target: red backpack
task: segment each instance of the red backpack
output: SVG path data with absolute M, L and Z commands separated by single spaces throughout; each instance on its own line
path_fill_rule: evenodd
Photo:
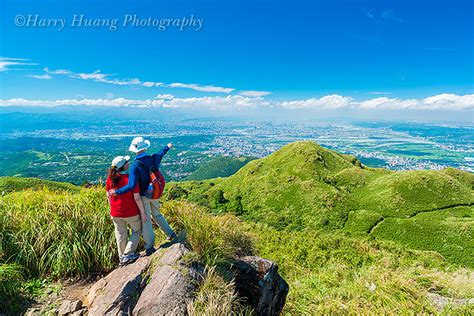
M 150 199 L 158 199 L 162 196 L 165 186 L 166 182 L 164 177 L 160 171 L 153 166 L 149 168 L 142 162 L 138 160 L 135 160 L 140 167 L 145 169 L 149 169 L 150 177 L 150 182 L 146 191 L 145 192 L 145 196 Z M 155 161 L 153 158 L 153 162 L 155 165 Z

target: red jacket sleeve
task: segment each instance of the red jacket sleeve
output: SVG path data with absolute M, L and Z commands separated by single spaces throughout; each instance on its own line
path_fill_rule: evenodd
M 133 190 L 133 193 L 140 193 L 140 189 L 138 183 L 137 184 Z

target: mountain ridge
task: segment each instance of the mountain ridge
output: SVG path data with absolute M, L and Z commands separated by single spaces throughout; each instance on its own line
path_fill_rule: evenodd
M 170 184 L 168 195 L 170 199 L 182 198 L 203 205 L 216 212 L 230 212 L 252 221 L 264 222 L 278 229 L 303 230 L 309 228 L 313 229 L 342 230 L 354 235 L 372 235 L 375 222 L 379 223 L 388 218 L 397 218 L 415 221 L 418 214 L 454 209 L 452 216 L 468 219 L 465 238 L 454 238 L 456 245 L 466 250 L 466 255 L 474 254 L 474 248 L 468 240 L 473 233 L 472 217 L 474 217 L 474 175 L 469 173 L 451 168 L 439 170 L 395 171 L 366 167 L 354 157 L 340 154 L 310 141 L 302 141 L 287 145 L 270 155 L 250 162 L 230 177 Z M 460 226 L 453 221 L 448 223 L 441 217 L 435 217 L 434 221 L 440 231 L 431 233 L 438 236 L 441 232 L 450 236 L 457 236 L 456 229 Z M 449 257 L 452 261 L 474 266 L 474 260 L 458 256 L 452 251 L 446 251 L 444 246 L 440 244 L 431 248 Z M 424 244 L 429 236 L 426 231 L 416 233 L 424 235 L 419 244 Z M 405 240 L 405 234 L 400 234 L 400 241 Z M 417 246 L 412 244 L 415 249 L 427 248 Z M 388 229 L 384 223 L 384 229 Z

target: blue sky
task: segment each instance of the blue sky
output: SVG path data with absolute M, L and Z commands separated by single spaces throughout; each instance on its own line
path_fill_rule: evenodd
M 19 98 L 30 100 L 97 99 L 157 100 L 200 98 L 204 102 L 236 96 L 227 103 L 246 102 L 236 97 L 243 94 L 247 98 L 259 97 L 258 104 L 279 106 L 284 102 L 314 100 L 294 106 L 339 106 L 344 99 L 320 99 L 329 96 L 340 96 L 353 105 L 376 98 L 393 107 L 411 107 L 403 101 L 415 100 L 425 107 L 425 98 L 441 95 L 451 96 L 435 102 L 461 103 L 461 109 L 472 108 L 474 76 L 473 61 L 473 1 L 260 1 L 147 1 L 143 0 L 111 1 L 74 0 L 46 1 L 3 0 L 0 9 L 1 31 L 0 62 L 0 100 Z M 203 19 L 203 27 L 198 31 L 190 27 L 180 31 L 172 27 L 160 32 L 156 27 L 120 27 L 127 13 L 142 19 L 177 19 L 188 18 Z M 38 15 L 39 19 L 66 19 L 66 26 L 59 32 L 58 27 L 16 26 L 15 19 L 19 16 Z M 74 14 L 90 19 L 118 19 L 118 29 L 112 32 L 106 27 L 70 27 Z M 151 82 L 160 84 L 149 87 Z

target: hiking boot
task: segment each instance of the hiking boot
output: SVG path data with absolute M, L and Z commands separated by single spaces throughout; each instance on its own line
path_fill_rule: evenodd
M 167 237 L 167 241 L 171 242 L 172 241 L 177 238 L 177 234 L 174 232 L 169 236 Z
M 134 262 L 139 258 L 139 255 L 135 253 L 133 253 L 131 254 L 122 256 L 119 266 L 124 266 Z
M 146 250 L 146 256 L 149 256 L 153 254 L 156 250 L 153 246 L 147 249 Z

